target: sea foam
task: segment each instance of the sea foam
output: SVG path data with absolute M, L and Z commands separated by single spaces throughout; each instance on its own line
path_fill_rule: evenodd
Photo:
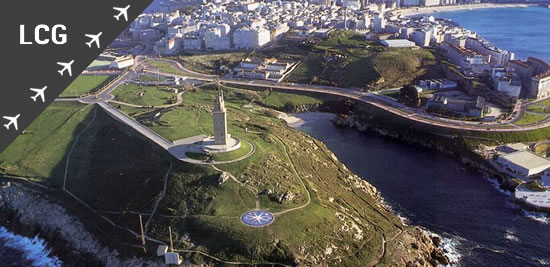
M 550 219 L 547 215 L 547 214 L 540 212 L 534 212 L 523 210 L 522 211 L 523 215 L 530 219 L 538 222 L 544 224 L 550 224 Z
M 51 249 L 48 249 L 45 241 L 37 236 L 31 239 L 26 237 L 16 235 L 8 231 L 4 227 L 0 227 L 0 238 L 5 242 L 4 246 L 12 248 L 20 251 L 24 253 L 25 259 L 31 261 L 33 266 L 38 266 L 55 267 L 62 266 L 62 261 L 58 257 L 48 255 L 51 253 Z

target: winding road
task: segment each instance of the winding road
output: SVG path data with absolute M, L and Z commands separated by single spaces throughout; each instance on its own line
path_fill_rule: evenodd
M 406 106 L 396 101 L 385 96 L 370 92 L 362 92 L 356 88 L 345 88 L 305 84 L 283 83 L 277 83 L 266 81 L 254 80 L 232 79 L 211 75 L 201 74 L 187 69 L 177 62 L 167 59 L 158 59 L 167 62 L 172 62 L 173 66 L 178 68 L 184 75 L 178 75 L 166 72 L 156 69 L 144 69 L 143 71 L 149 73 L 158 75 L 174 77 L 189 78 L 205 82 L 220 82 L 228 85 L 275 89 L 300 92 L 311 92 L 343 97 L 362 102 L 391 113 L 405 119 L 422 124 L 456 130 L 465 130 L 483 132 L 516 132 L 539 129 L 543 128 L 550 127 L 550 120 L 547 120 L 527 125 L 516 125 L 512 123 L 516 121 L 524 114 L 526 105 L 519 100 L 516 105 L 512 116 L 503 122 L 475 122 L 455 120 L 439 117 L 417 109 Z

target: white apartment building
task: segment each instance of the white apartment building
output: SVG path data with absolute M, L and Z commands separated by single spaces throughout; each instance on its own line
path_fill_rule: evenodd
M 413 39 L 416 44 L 417 45 L 421 47 L 426 47 L 430 45 L 431 37 L 431 31 L 429 30 L 424 30 L 418 30 L 413 33 L 412 36 Z
M 187 35 L 186 35 L 183 40 L 183 49 L 188 50 L 198 50 L 202 49 L 203 46 L 203 42 L 202 38 L 197 35 L 191 34 Z
M 374 16 L 373 29 L 376 32 L 384 32 L 386 27 L 386 19 L 385 19 L 383 14 L 381 13 Z
M 237 29 L 234 33 L 233 41 L 235 49 L 254 49 L 259 48 L 265 45 L 271 41 L 271 33 L 264 28 L 257 28 L 253 29 L 248 27 Z
M 440 0 L 424 0 L 424 6 L 433 6 L 440 5 Z
M 222 34 L 221 28 L 212 28 L 205 32 L 204 37 L 205 48 L 208 50 L 229 50 L 231 47 L 231 39 L 228 35 Z
M 420 0 L 403 0 L 403 6 L 407 7 L 410 6 L 420 6 Z

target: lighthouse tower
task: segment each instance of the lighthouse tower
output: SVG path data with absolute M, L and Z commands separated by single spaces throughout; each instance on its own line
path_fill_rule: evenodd
M 215 145 L 227 145 L 229 138 L 227 130 L 227 117 L 225 105 L 224 103 L 223 92 L 224 91 L 220 90 L 215 100 L 213 112 L 213 119 L 214 137 L 214 141 Z

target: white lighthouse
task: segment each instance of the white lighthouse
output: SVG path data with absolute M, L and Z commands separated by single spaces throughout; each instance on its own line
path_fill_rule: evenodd
M 227 130 L 227 117 L 225 105 L 224 106 L 223 90 L 220 90 L 215 100 L 213 112 L 213 121 L 214 137 L 214 141 L 215 145 L 227 145 L 229 137 Z
M 215 98 L 214 102 L 214 106 L 212 111 L 213 121 L 213 129 L 214 135 L 206 138 L 201 143 L 201 150 L 205 152 L 212 153 L 216 153 L 227 152 L 235 150 L 241 147 L 241 141 L 237 138 L 232 137 L 228 132 L 227 121 L 227 111 L 225 107 L 223 91 L 219 89 L 219 91 Z

